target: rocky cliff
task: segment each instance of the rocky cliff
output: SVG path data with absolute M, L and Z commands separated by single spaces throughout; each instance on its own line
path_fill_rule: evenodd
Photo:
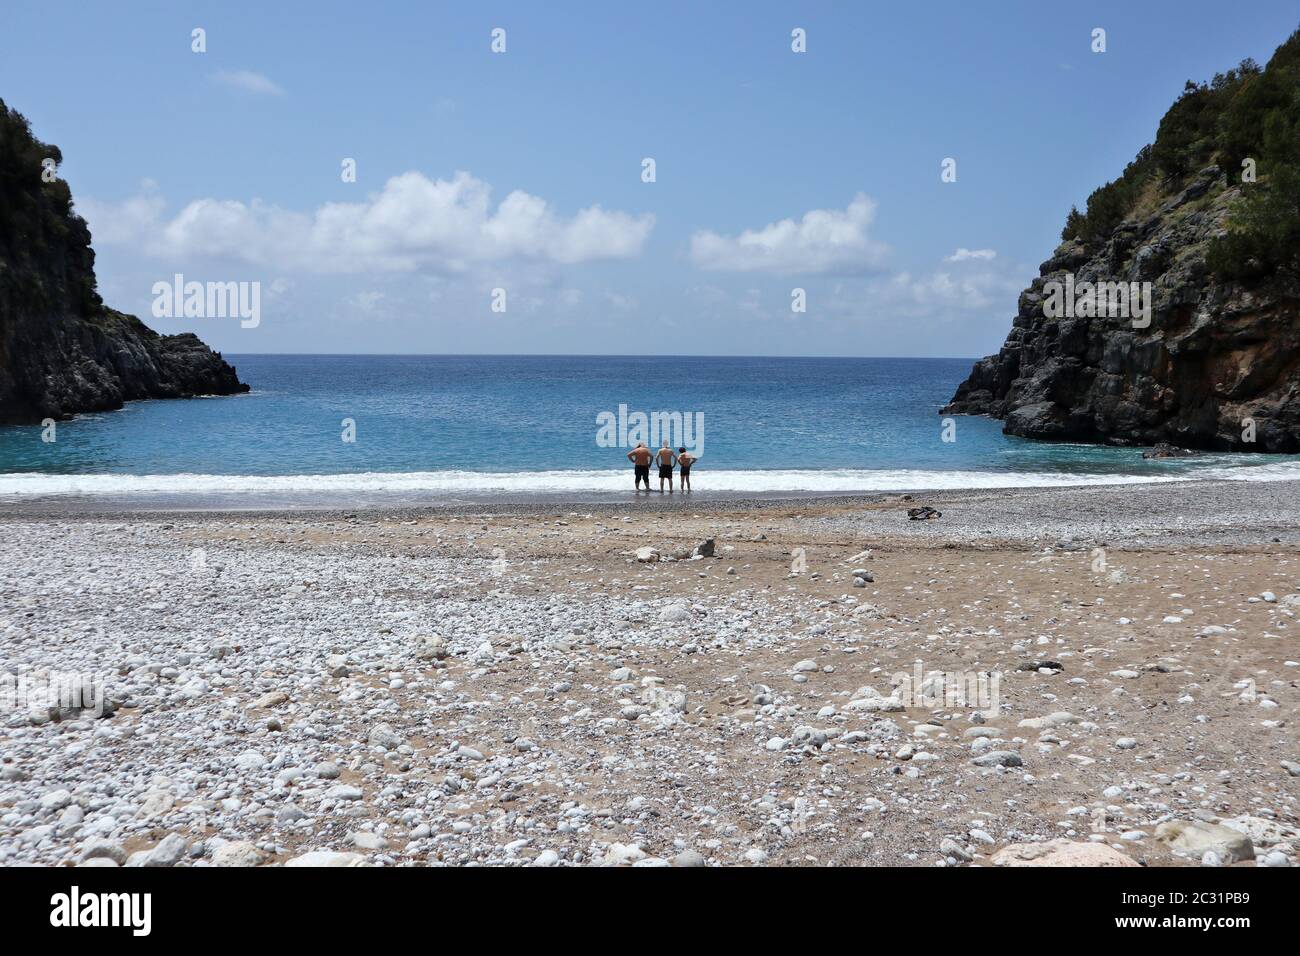
M 941 414 L 984 414 L 1005 420 L 1005 433 L 1033 438 L 1131 444 L 1171 443 L 1195 448 L 1271 452 L 1300 452 L 1300 217 L 1295 190 L 1300 157 L 1291 141 L 1300 128 L 1300 36 L 1287 41 L 1263 71 L 1249 61 L 1208 84 L 1190 84 L 1161 124 L 1157 138 L 1117 180 L 1092 194 L 1086 215 L 1072 211 L 1059 246 L 1021 296 L 1011 330 L 999 353 L 980 360 Z M 1097 283 L 1121 283 L 1137 293 L 1149 282 L 1149 316 L 1124 307 L 1061 309 L 1060 290 L 1098 288 Z
M 0 101 L 0 424 L 38 423 L 45 418 L 65 418 L 77 412 L 116 409 L 128 400 L 234 394 L 248 390 L 230 366 L 192 334 L 158 335 L 136 318 L 105 307 L 96 290 L 94 255 L 87 223 L 73 212 L 70 190 L 61 179 L 51 178 L 46 160 L 61 163 L 60 151 L 33 138 L 27 121 Z

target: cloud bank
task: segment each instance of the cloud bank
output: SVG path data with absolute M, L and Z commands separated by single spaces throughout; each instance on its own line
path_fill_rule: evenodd
M 635 216 L 593 205 L 567 218 L 556 214 L 543 199 L 516 189 L 493 209 L 490 185 L 462 171 L 449 180 L 431 179 L 416 171 L 389 178 L 381 191 L 360 202 L 327 203 L 307 214 L 254 200 L 195 199 L 168 220 L 162 198 L 148 193 L 120 203 L 82 202 L 78 210 L 88 220 L 96 243 L 131 245 L 159 259 L 223 258 L 281 270 L 335 274 L 414 271 L 461 272 L 475 264 L 518 259 L 563 264 L 638 257 L 654 225 L 654 215 Z
M 995 250 L 989 249 L 981 249 L 971 250 L 960 246 L 953 255 L 946 257 L 946 261 L 953 262 L 960 262 L 970 260 L 991 260 L 996 258 L 997 254 Z
M 785 275 L 808 274 L 863 274 L 879 270 L 888 251 L 888 246 L 869 237 L 868 230 L 874 220 L 877 203 L 860 192 L 844 210 L 811 210 L 799 220 L 785 219 L 729 238 L 708 230 L 695 233 L 691 238 L 690 257 L 697 267 L 713 271 L 762 272 Z

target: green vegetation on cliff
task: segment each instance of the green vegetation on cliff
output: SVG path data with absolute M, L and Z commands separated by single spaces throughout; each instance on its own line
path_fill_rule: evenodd
M 88 411 L 118 408 L 127 400 L 247 392 L 232 368 L 191 333 L 159 335 L 135 317 L 106 308 L 97 291 L 90 231 L 85 221 L 74 212 L 70 188 L 56 173 L 62 157 L 58 148 L 34 138 L 28 120 L 0 101 L 0 424 L 28 424 Z
M 52 161 L 56 170 L 63 157 L 58 147 L 40 142 L 32 134 L 28 120 L 0 100 L 0 149 L 4 161 L 0 163 L 0 263 L 0 301 L 22 301 L 50 308 L 57 303 L 69 304 L 82 315 L 94 314 L 103 307 L 96 291 L 90 233 L 84 220 L 74 213 L 71 192 L 65 181 L 45 174 L 45 162 Z
M 1212 243 L 1206 260 L 1212 272 L 1223 279 L 1258 280 L 1279 271 L 1300 273 L 1300 33 L 1298 29 L 1275 53 L 1263 70 L 1250 58 L 1207 83 L 1187 82 L 1183 93 L 1162 118 L 1154 143 L 1142 149 L 1120 177 L 1090 194 L 1084 214 L 1072 208 L 1061 238 L 1079 240 L 1087 246 L 1105 240 L 1119 223 L 1133 214 L 1146 198 L 1174 195 L 1203 167 L 1214 164 L 1224 170 L 1229 185 L 1241 184 L 1242 196 L 1232 215 L 1227 234 Z

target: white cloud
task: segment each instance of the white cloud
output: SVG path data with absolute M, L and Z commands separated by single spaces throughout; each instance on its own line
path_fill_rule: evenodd
M 384 292 L 373 290 L 367 290 L 358 293 L 352 300 L 352 304 L 362 311 L 368 313 L 374 311 L 381 301 L 386 297 Z
M 354 273 L 427 271 L 462 272 L 472 264 L 516 259 L 565 264 L 637 257 L 654 225 L 654 215 L 634 216 L 592 205 L 568 219 L 555 214 L 543 199 L 516 189 L 492 209 L 489 185 L 462 171 L 447 180 L 432 180 L 417 171 L 392 177 L 379 192 L 359 202 L 327 203 L 308 214 L 293 211 L 259 201 L 203 199 L 192 201 L 170 219 L 165 218 L 162 199 L 152 194 L 115 205 L 84 201 L 79 209 L 88 220 L 96 243 L 130 245 L 150 255 L 174 262 L 192 258 L 225 258 L 289 272 Z
M 922 316 L 949 317 L 962 312 L 1000 308 L 1013 314 L 1019 292 L 1029 283 L 1023 269 L 1010 264 L 984 265 L 992 256 L 968 256 L 960 257 L 948 256 L 944 261 L 966 263 L 952 268 L 939 268 L 920 276 L 904 271 L 872 284 L 863 294 L 860 301 L 874 311 L 918 317 Z
M 979 249 L 973 250 L 959 247 L 953 255 L 947 257 L 945 261 L 954 262 L 960 262 L 970 260 L 991 260 L 996 258 L 997 254 L 995 250 L 989 249 Z
M 286 92 L 279 86 L 263 74 L 246 70 L 229 71 L 221 70 L 214 75 L 214 79 L 221 84 L 244 92 L 262 95 L 283 96 Z
M 748 230 L 735 237 L 726 237 L 710 231 L 699 231 L 691 237 L 690 257 L 699 268 L 718 271 L 765 272 L 780 274 L 812 274 L 827 273 L 860 274 L 879 269 L 889 246 L 868 237 L 867 232 L 874 219 L 877 203 L 860 192 L 845 210 L 811 210 L 798 221 L 786 219 L 766 225 L 758 230 Z
M 1009 311 L 1014 311 L 1017 293 L 1024 287 L 1024 280 L 988 272 L 981 272 L 962 275 L 941 270 L 921 279 L 909 280 L 908 289 L 912 299 L 920 305 L 931 307 L 943 312 L 966 309 L 982 309 L 1002 303 Z
M 138 243 L 151 229 L 155 228 L 165 208 L 165 200 L 148 189 L 145 194 L 132 197 L 120 203 L 106 204 L 90 199 L 75 200 L 75 211 L 91 225 L 94 244 L 131 246 Z

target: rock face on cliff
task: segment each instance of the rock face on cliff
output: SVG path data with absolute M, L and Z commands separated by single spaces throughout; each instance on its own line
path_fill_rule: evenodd
M 1300 285 L 1293 259 L 1295 231 L 1294 200 L 1280 194 L 1295 182 L 1296 166 L 1288 156 L 1268 154 L 1266 145 L 1238 144 L 1235 112 L 1253 111 L 1261 87 L 1268 103 L 1300 103 L 1295 64 L 1300 42 L 1293 36 L 1264 71 L 1249 63 L 1201 88 L 1193 84 L 1165 118 L 1155 144 L 1145 149 L 1120 179 L 1090 197 L 1087 217 L 1072 211 L 1062 243 L 1019 298 L 1018 311 L 1002 350 L 979 361 L 941 414 L 982 414 L 1005 420 L 1005 433 L 1032 438 L 1147 445 L 1163 442 L 1196 448 L 1269 452 L 1300 452 Z M 1073 315 L 1062 314 L 1059 288 L 1087 289 L 1084 283 L 1150 284 L 1150 317 L 1122 308 L 1072 309 Z M 1264 203 L 1264 192 L 1250 198 L 1253 233 L 1227 236 L 1241 222 L 1246 191 L 1271 188 L 1277 202 Z M 1260 173 L 1258 182 L 1243 174 L 1247 158 Z M 1271 167 L 1255 160 L 1268 155 Z
M 0 424 L 38 423 L 45 418 L 65 418 L 78 412 L 116 409 L 128 400 L 234 394 L 248 390 L 230 366 L 192 334 L 158 335 L 136 318 L 105 307 L 97 293 L 91 237 L 85 222 L 73 212 L 70 191 L 62 180 L 50 177 L 48 159 L 56 166 L 62 157 L 58 149 L 35 140 L 25 119 L 0 101 Z

